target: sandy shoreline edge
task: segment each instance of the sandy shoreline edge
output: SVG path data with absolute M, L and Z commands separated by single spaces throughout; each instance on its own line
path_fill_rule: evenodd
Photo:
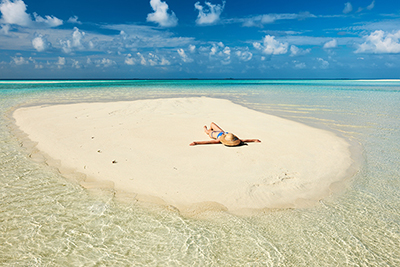
M 123 194 L 131 194 L 137 200 L 157 202 L 175 207 L 183 213 L 194 210 L 226 210 L 233 213 L 239 213 L 246 210 L 259 210 L 268 208 L 299 207 L 316 201 L 330 194 L 333 185 L 354 174 L 351 169 L 354 162 L 351 157 L 350 146 L 345 140 L 330 132 L 252 110 L 226 100 L 203 97 L 143 100 L 103 103 L 88 103 L 17 108 L 13 113 L 16 125 L 26 134 L 31 143 L 25 138 L 24 145 L 40 151 L 37 155 L 44 155 L 49 165 L 57 167 L 64 176 L 75 174 L 84 187 L 110 188 Z M 189 143 L 195 140 L 208 140 L 201 127 L 215 121 L 223 128 L 236 134 L 242 138 L 260 138 L 262 143 L 232 148 L 216 145 L 189 147 Z

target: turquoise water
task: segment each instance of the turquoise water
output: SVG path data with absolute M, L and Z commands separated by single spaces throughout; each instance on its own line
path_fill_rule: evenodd
M 0 81 L 0 265 L 11 266 L 260 266 L 400 266 L 400 81 L 279 81 L 237 81 L 230 80 L 208 81 L 152 81 L 138 80 L 134 81 Z M 109 191 L 90 192 L 65 179 L 54 169 L 30 159 L 11 130 L 12 123 L 7 115 L 15 107 L 21 105 L 128 100 L 187 96 L 206 96 L 229 99 L 236 103 L 258 110 L 336 132 L 362 148 L 362 163 L 359 171 L 341 192 L 320 201 L 316 206 L 304 209 L 273 210 L 245 218 L 223 213 L 207 213 L 198 218 L 186 218 L 162 207 L 133 202 L 121 202 Z

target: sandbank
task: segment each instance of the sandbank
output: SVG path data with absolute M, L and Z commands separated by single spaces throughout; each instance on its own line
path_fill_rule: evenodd
M 331 132 L 260 112 L 235 104 L 228 100 L 203 97 L 192 97 L 98 103 L 86 103 L 25 107 L 16 109 L 13 114 L 16 124 L 36 145 L 36 149 L 57 165 L 61 172 L 72 172 L 84 174 L 81 184 L 87 187 L 95 186 L 112 188 L 116 193 L 131 194 L 138 200 L 150 200 L 173 206 L 182 211 L 194 209 L 218 209 L 236 212 L 247 210 L 302 206 L 306 203 L 314 202 L 330 194 L 332 186 L 350 175 L 349 170 L 353 163 L 348 142 Z M 208 126 L 213 120 L 226 131 L 233 132 L 241 138 L 258 138 L 263 142 L 237 147 L 226 147 L 221 144 L 189 146 L 192 141 L 209 140 L 203 130 L 204 125 Z

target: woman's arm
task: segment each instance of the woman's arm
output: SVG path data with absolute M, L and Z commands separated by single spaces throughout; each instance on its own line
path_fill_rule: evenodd
M 246 143 L 249 142 L 262 142 L 258 139 L 241 139 L 241 141 Z
M 208 144 L 217 144 L 221 142 L 218 140 L 210 140 L 208 141 L 195 141 L 189 144 L 191 146 L 197 145 Z

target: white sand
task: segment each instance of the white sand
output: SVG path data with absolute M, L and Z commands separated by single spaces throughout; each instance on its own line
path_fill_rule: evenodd
M 52 158 L 60 161 L 62 171 L 66 168 L 87 175 L 86 181 L 81 181 L 83 186 L 94 186 L 88 181 L 112 181 L 112 183 L 99 183 L 97 186 L 112 185 L 116 192 L 135 193 L 137 199 L 149 199 L 148 196 L 173 206 L 181 210 L 219 208 L 235 212 L 245 209 L 256 209 L 300 206 L 328 195 L 332 184 L 344 179 L 353 163 L 347 142 L 330 132 L 252 110 L 225 100 L 202 97 L 194 98 L 144 100 L 125 102 L 72 104 L 66 105 L 40 106 L 17 109 L 13 115 L 19 128 L 28 134 L 29 139 L 38 143 L 37 149 Z M 220 144 L 210 145 L 188 146 L 192 141 L 210 140 L 203 131 L 204 124 L 208 126 L 212 120 L 225 130 L 236 134 L 241 138 L 259 138 L 263 143 L 251 143 L 247 146 L 229 148 Z

